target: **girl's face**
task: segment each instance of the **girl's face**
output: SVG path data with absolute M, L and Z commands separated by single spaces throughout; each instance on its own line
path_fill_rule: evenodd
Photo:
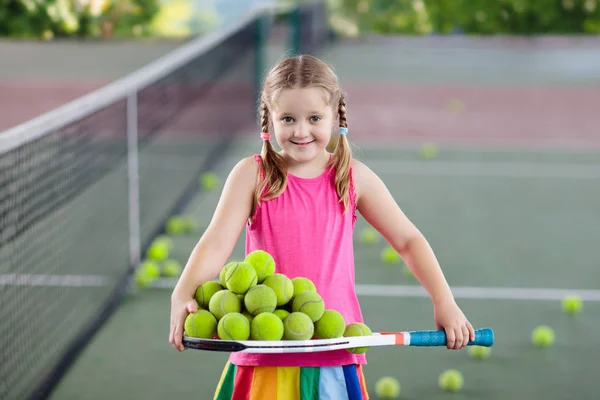
M 275 138 L 285 155 L 300 163 L 312 161 L 318 157 L 324 155 L 331 136 L 334 120 L 332 107 L 328 103 L 328 94 L 324 89 L 313 87 L 303 88 L 285 89 L 281 91 L 273 105 L 270 118 L 273 122 Z

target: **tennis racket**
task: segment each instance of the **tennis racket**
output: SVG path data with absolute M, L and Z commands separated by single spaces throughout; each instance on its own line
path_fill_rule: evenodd
M 425 347 L 446 346 L 446 335 L 444 330 L 421 330 L 423 331 L 400 332 L 388 332 L 374 333 L 370 336 L 344 337 L 332 339 L 302 340 L 268 341 L 247 340 L 243 341 L 212 339 L 203 339 L 184 336 L 183 343 L 186 348 L 198 350 L 226 352 L 265 353 L 293 353 L 318 352 L 361 347 L 392 346 L 421 346 Z M 475 330 L 475 339 L 467 344 L 490 347 L 494 344 L 494 334 L 492 329 L 488 328 Z

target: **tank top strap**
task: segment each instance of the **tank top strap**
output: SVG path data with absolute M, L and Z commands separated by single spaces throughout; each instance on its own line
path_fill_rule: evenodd
M 350 166 L 349 171 L 349 207 L 352 213 L 352 226 L 354 227 L 355 223 L 357 219 L 357 211 L 356 194 L 353 175 L 353 170 L 352 166 Z

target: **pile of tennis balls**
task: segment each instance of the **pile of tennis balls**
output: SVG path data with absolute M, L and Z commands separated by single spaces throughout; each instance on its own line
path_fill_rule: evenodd
M 137 286 L 142 288 L 150 286 L 155 280 L 161 277 L 170 278 L 178 277 L 182 271 L 182 266 L 177 260 L 169 258 L 173 245 L 172 239 L 168 236 L 162 235 L 154 239 L 146 251 L 145 258 L 136 271 L 134 277 Z
M 227 340 L 303 340 L 372 335 L 372 331 L 365 324 L 357 322 L 347 324 L 344 318 L 338 311 L 325 308 L 325 303 L 311 280 L 304 277 L 296 277 L 291 279 L 283 274 L 277 273 L 275 261 L 270 254 L 262 250 L 257 250 L 248 254 L 244 261 L 229 262 L 222 269 L 219 275 L 219 281 L 208 281 L 196 289 L 195 297 L 200 310 L 187 316 L 184 327 L 185 335 L 198 338 L 216 338 Z M 367 347 L 347 349 L 354 354 L 367 352 Z

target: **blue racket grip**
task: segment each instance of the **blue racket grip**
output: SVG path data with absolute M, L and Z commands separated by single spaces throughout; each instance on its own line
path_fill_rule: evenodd
M 410 332 L 410 346 L 446 346 L 446 333 L 442 330 L 433 330 L 431 331 L 418 331 Z M 485 328 L 481 329 L 475 330 L 475 341 L 469 341 L 468 345 L 474 345 L 487 347 L 491 347 L 494 342 L 494 331 L 490 328 Z

